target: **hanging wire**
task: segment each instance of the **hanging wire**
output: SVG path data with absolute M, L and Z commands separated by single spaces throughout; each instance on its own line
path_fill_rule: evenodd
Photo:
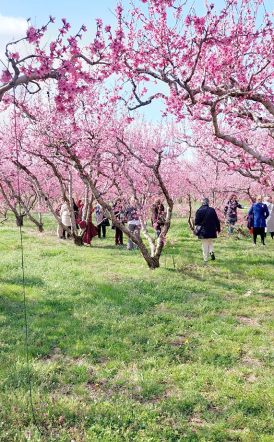
M 29 338 L 28 333 L 27 310 L 26 295 L 25 272 L 24 259 L 23 236 L 21 222 L 22 218 L 21 207 L 20 177 L 19 170 L 19 154 L 17 132 L 17 119 L 16 110 L 15 91 L 15 87 L 13 88 L 14 102 L 14 123 L 15 143 L 17 166 L 17 182 L 19 201 L 19 217 L 20 221 L 19 226 L 20 237 L 21 255 L 22 278 L 23 296 L 24 315 L 25 333 L 26 356 L 27 364 L 27 376 L 29 388 L 29 394 L 31 410 L 34 424 L 37 426 L 37 423 L 33 405 L 32 388 L 30 371 L 29 354 Z

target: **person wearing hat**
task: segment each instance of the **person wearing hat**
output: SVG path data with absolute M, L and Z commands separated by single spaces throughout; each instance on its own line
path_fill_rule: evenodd
M 206 262 L 208 261 L 208 257 L 210 254 L 211 260 L 215 260 L 215 256 L 213 248 L 213 239 L 217 237 L 217 232 L 220 232 L 220 222 L 218 217 L 214 208 L 209 207 L 209 202 L 208 198 L 202 198 L 202 206 L 197 210 L 195 218 L 195 225 L 200 227 L 198 238 L 201 239 L 202 244 L 202 248 L 204 260 Z

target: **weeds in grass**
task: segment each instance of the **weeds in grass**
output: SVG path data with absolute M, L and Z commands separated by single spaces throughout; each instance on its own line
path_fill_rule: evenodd
M 33 422 L 29 403 L 25 346 L 20 259 L 17 231 L 13 226 L 1 226 L 0 300 L 1 368 L 0 440 L 20 442 L 30 440 L 48 442 L 95 441 L 152 441 L 219 442 L 223 441 L 262 442 L 273 441 L 274 428 L 273 407 L 274 400 L 273 377 L 274 356 L 273 345 L 273 312 L 274 292 L 273 247 L 269 240 L 265 250 L 254 250 L 248 238 L 236 240 L 224 236 L 215 241 L 216 260 L 204 267 L 199 241 L 190 234 L 184 222 L 177 223 L 169 234 L 178 239 L 174 250 L 169 242 L 162 259 L 162 268 L 149 272 L 139 253 L 114 246 L 113 232 L 103 243 L 95 239 L 91 248 L 77 248 L 69 241 L 59 242 L 55 237 L 54 228 L 48 220 L 45 224 L 46 233 L 38 234 L 27 224 L 24 228 L 24 249 L 31 377 L 35 415 L 38 427 Z M 174 269 L 172 255 L 177 265 Z

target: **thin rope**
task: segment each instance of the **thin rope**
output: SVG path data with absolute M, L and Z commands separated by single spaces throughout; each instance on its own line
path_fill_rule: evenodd
M 17 120 L 15 100 L 15 87 L 13 88 L 14 102 L 14 119 L 15 127 L 14 125 L 16 155 L 17 163 L 17 181 L 19 201 L 19 221 L 20 219 L 19 228 L 20 235 L 21 255 L 22 278 L 23 296 L 24 315 L 25 331 L 26 354 L 27 366 L 27 374 L 29 389 L 30 404 L 32 413 L 33 421 L 36 426 L 37 426 L 36 418 L 34 410 L 32 394 L 32 388 L 30 371 L 29 354 L 29 340 L 28 331 L 27 312 L 25 276 L 24 255 L 23 240 L 23 236 L 21 222 L 22 219 L 21 206 L 20 178 L 18 162 L 19 162 L 19 155 L 17 133 Z

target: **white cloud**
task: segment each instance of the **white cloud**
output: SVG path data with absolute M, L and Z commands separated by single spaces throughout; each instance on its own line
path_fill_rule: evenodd
M 28 23 L 27 23 L 26 19 L 19 17 L 12 17 L 4 16 L 0 14 L 0 59 L 5 60 L 5 56 L 4 56 L 6 44 L 12 41 L 18 40 L 26 35 L 26 31 L 28 27 Z M 0 66 L 0 73 L 2 69 L 2 66 Z
M 21 34 L 25 34 L 25 32 L 28 26 L 27 23 L 26 19 L 19 17 L 18 18 L 14 17 L 3 16 L 0 12 L 0 35 L 3 36 L 3 35 L 8 37 L 11 39 L 15 36 L 20 36 Z

